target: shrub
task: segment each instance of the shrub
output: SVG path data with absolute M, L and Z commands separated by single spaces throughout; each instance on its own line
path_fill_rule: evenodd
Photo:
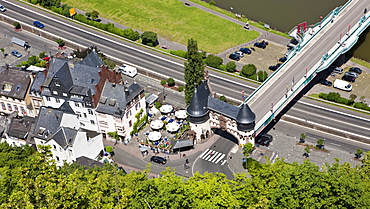
M 207 65 L 211 67 L 216 68 L 221 65 L 223 61 L 222 58 L 219 57 L 212 54 L 208 55 L 205 61 L 206 65 Z
M 105 151 L 109 153 L 112 153 L 113 151 L 113 150 L 112 146 L 107 146 L 106 148 L 105 146 Z
M 170 54 L 172 54 L 183 58 L 187 59 L 187 52 L 182 50 L 170 50 Z
M 14 22 L 13 24 L 16 30 L 17 29 L 21 29 L 21 26 L 19 22 Z
M 155 102 L 154 106 L 158 109 L 161 109 L 159 108 L 163 105 L 159 102 Z
M 166 84 L 167 82 L 165 80 L 161 80 L 160 83 L 162 86 Z
M 235 72 L 236 70 L 236 65 L 234 61 L 231 61 L 226 64 L 226 68 L 227 72 Z
M 135 31 L 132 29 L 130 28 L 126 28 L 128 29 L 123 30 L 123 37 L 124 37 L 133 41 L 135 41 L 139 39 L 140 38 L 140 34 L 136 31 Z
M 370 111 L 370 106 L 369 108 L 368 104 L 360 102 L 356 102 L 355 104 L 354 102 L 354 107 L 357 108 L 366 110 Z
M 244 65 L 241 71 L 240 72 L 240 76 L 246 77 L 249 78 L 251 76 L 256 74 L 256 70 L 257 70 L 256 66 L 253 64 L 247 64 L 249 65 Z
M 325 93 L 321 93 L 318 95 L 319 97 L 320 98 L 327 100 L 327 94 Z
M 208 3 L 213 6 L 217 3 L 213 0 L 212 0 Z
M 44 51 L 39 53 L 39 58 L 42 59 L 46 57 L 46 52 Z
M 179 86 L 178 89 L 179 92 L 181 92 L 185 89 L 184 88 L 183 86 Z
M 338 98 L 334 101 L 341 104 L 349 105 L 350 103 L 350 101 L 348 99 L 341 97 Z
M 226 102 L 226 98 L 223 94 L 222 97 L 221 95 L 219 99 L 224 102 Z
M 60 39 L 56 39 L 58 40 L 56 41 L 59 46 L 59 47 L 63 47 L 64 45 L 64 41 L 63 40 L 59 38 Z
M 175 85 L 175 82 L 173 78 L 168 78 L 167 81 L 168 86 L 170 86 L 171 87 Z
M 261 70 L 259 71 L 258 72 L 258 81 L 262 82 L 266 80 L 268 76 L 267 72 L 265 72 Z
M 157 34 L 151 31 L 145 31 L 145 32 L 141 34 L 142 44 L 150 46 L 156 46 L 160 43 L 158 43 L 158 39 Z
M 219 69 L 223 71 L 226 71 L 226 65 L 221 64 L 221 65 L 218 66 L 218 70 Z
M 339 97 L 340 99 L 340 94 L 335 92 L 330 92 L 329 94 L 328 92 L 327 99 L 327 100 L 332 101 L 336 101 Z

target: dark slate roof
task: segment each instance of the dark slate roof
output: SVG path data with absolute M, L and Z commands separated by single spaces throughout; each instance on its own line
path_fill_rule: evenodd
M 100 162 L 89 158 L 84 156 L 83 156 L 76 158 L 76 163 L 80 165 L 84 166 L 88 168 L 92 168 L 96 166 L 103 167 L 104 167 L 104 164 Z
M 43 86 L 49 86 L 54 76 L 58 73 L 61 68 L 68 68 L 68 63 L 65 59 L 53 58 L 50 62 L 50 66 L 48 70 L 47 76 L 44 81 Z
M 72 146 L 75 140 L 76 135 L 78 131 L 69 128 L 61 127 L 55 134 L 51 136 L 49 141 L 52 140 L 56 141 L 60 146 L 64 148 L 67 146 Z
M 190 115 L 192 117 L 201 117 L 208 113 L 209 111 L 207 107 L 208 99 L 209 94 L 210 96 L 210 92 L 208 88 L 207 82 L 205 79 L 196 89 L 194 92 L 194 94 L 189 106 L 186 108 L 188 115 Z
M 28 92 L 28 88 L 30 84 L 31 80 L 30 76 L 28 72 L 22 71 L 16 69 L 6 68 L 1 68 L 0 73 L 0 96 L 4 96 L 13 98 L 21 100 L 24 100 L 25 97 Z M 4 91 L 5 84 L 9 84 L 6 86 L 11 87 L 8 92 L 8 90 Z
M 59 107 L 60 108 L 58 109 L 64 113 L 71 114 L 75 114 L 73 110 L 67 101 L 66 101 Z
M 40 71 L 41 72 L 37 72 L 30 89 L 30 92 L 41 93 L 41 87 L 43 84 L 45 79 L 45 75 L 44 72 Z
M 87 55 L 80 63 L 86 65 L 93 67 L 99 67 L 104 64 L 101 60 L 98 55 L 95 51 L 93 51 Z
M 62 121 L 63 112 L 59 110 L 53 109 L 54 108 L 41 107 L 39 113 L 34 131 L 33 132 L 33 136 L 43 139 L 47 139 L 52 135 L 56 133 L 60 127 L 61 119 Z
M 208 108 L 215 112 L 217 112 L 221 114 L 229 117 L 235 119 L 239 111 L 239 108 L 226 102 L 224 102 L 218 99 L 211 96 L 209 96 L 208 99 Z
M 112 84 L 111 82 L 106 81 L 103 90 L 98 104 L 96 110 L 98 112 L 104 113 L 116 116 L 117 117 L 122 117 L 126 108 L 127 103 L 140 93 L 143 89 L 141 86 L 136 83 L 134 83 L 128 87 L 126 92 L 126 87 L 123 85 L 116 84 Z M 125 93 L 128 92 L 127 94 Z
M 29 133 L 32 131 L 31 128 L 34 128 L 34 124 L 36 123 L 36 119 L 31 117 L 26 116 L 22 118 L 12 118 L 11 124 L 9 128 L 8 135 L 14 137 L 21 139 L 27 140 L 30 135 Z
M 98 72 L 102 70 L 98 67 L 94 67 L 82 64 L 75 64 L 71 71 L 73 83 L 74 85 L 84 87 L 91 89 L 92 94 L 96 94 L 96 89 L 95 87 L 98 83 L 100 78 Z
M 253 113 L 249 106 L 245 103 L 243 103 L 240 108 L 240 109 L 236 118 L 236 121 L 241 124 L 248 124 L 253 123 L 256 117 L 255 113 Z
M 74 81 L 73 83 L 72 77 L 68 63 L 65 63 L 65 65 L 63 65 L 55 75 L 59 81 L 59 82 L 63 84 L 64 87 L 68 90 L 69 90 L 73 87 Z M 49 78 L 49 75 L 48 76 Z
M 194 145 L 192 141 L 190 140 L 176 140 L 178 141 L 173 141 L 172 144 L 172 149 L 178 149 L 186 147 L 189 147 Z

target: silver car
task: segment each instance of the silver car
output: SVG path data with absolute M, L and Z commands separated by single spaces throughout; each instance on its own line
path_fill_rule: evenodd
M 358 73 L 354 72 L 346 72 L 345 75 L 352 76 L 353 77 L 358 78 Z

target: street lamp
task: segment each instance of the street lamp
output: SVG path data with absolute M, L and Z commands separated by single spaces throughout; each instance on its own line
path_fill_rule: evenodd
M 163 102 L 165 102 L 165 98 L 166 100 L 164 92 L 165 88 L 164 86 L 162 91 L 163 97 Z
M 348 30 L 347 35 L 349 35 L 351 25 L 348 25 Z
M 306 69 L 305 78 L 307 78 L 307 76 L 308 68 L 306 66 L 305 71 Z
M 319 27 L 321 28 L 322 18 L 324 17 L 320 16 L 320 23 Z
M 339 45 L 340 44 L 341 44 L 342 33 L 340 33 Z

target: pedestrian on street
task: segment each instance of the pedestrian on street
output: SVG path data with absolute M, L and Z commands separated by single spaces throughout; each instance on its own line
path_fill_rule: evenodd
M 189 164 L 189 160 L 187 158 L 185 161 L 186 164 Z

